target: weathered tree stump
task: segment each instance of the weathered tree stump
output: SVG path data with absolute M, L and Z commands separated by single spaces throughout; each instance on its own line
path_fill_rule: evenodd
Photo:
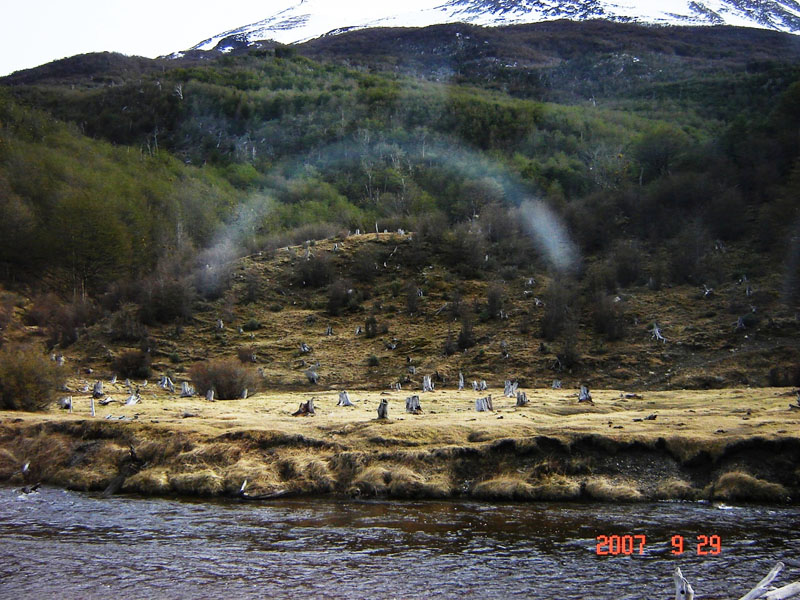
M 206 400 L 209 401 L 214 401 L 214 398 L 215 394 L 213 389 L 209 389 L 206 394 Z
M 72 400 L 72 396 L 67 396 L 59 399 L 57 405 L 62 409 L 68 410 L 72 413 L 72 406 L 73 402 Z
M 662 343 L 666 343 L 666 339 L 663 335 L 661 329 L 655 321 L 650 331 L 651 331 L 651 339 L 662 342 Z
M 413 414 L 420 414 L 423 412 L 421 408 L 419 396 L 418 395 L 414 395 L 406 398 L 406 412 Z
M 463 390 L 464 388 L 465 380 L 464 382 L 464 377 L 462 372 L 459 372 L 458 390 Z
M 385 399 L 381 399 L 380 403 L 377 410 L 378 419 L 388 419 L 388 400 L 384 398 Z
M 333 330 L 332 326 L 329 325 L 326 329 L 325 334 L 327 336 L 332 336 L 333 334 Z
M 138 394 L 132 393 L 127 399 L 125 403 L 123 403 L 127 406 L 129 405 L 133 405 L 137 404 L 140 400 L 140 398 Z
M 505 380 L 504 385 L 504 396 L 510 398 L 515 396 L 518 386 L 518 382 L 509 380 Z
M 115 374 L 114 373 L 110 379 L 110 384 L 115 385 L 117 382 L 117 375 Z
M 184 398 L 185 397 L 191 397 L 195 395 L 195 391 L 193 387 L 186 381 L 182 382 L 182 386 L 181 390 L 180 397 Z
M 347 391 L 341 391 L 339 394 L 339 398 L 337 406 L 342 406 L 349 407 L 354 406 L 350 399 Z
M 292 413 L 292 416 L 315 416 L 314 399 L 313 397 L 304 403 L 300 403 L 298 411 Z
M 434 384 L 432 380 L 431 376 L 427 375 L 423 377 L 423 392 L 432 392 L 434 389 Z
M 306 354 L 311 352 L 312 350 L 313 349 L 304 342 L 303 341 L 300 345 L 300 353 L 302 354 Z
M 491 394 L 489 396 L 482 398 L 477 399 L 475 404 L 475 408 L 477 412 L 493 411 L 492 400 Z
M 516 406 L 519 407 L 523 407 L 523 406 L 527 405 L 528 401 L 527 394 L 523 391 L 518 391 L 516 395 Z
M 585 385 L 581 385 L 578 400 L 579 403 L 589 403 L 593 404 L 592 397 L 587 386 Z
M 309 382 L 313 385 L 317 384 L 319 380 L 319 376 L 317 372 L 314 370 L 309 369 L 304 372 Z
M 561 380 L 557 379 L 554 379 L 552 385 L 552 389 L 561 389 L 562 387 L 562 385 Z
M 91 402 L 90 407 L 90 413 L 92 417 L 95 417 L 96 416 L 95 407 L 95 399 L 91 397 L 90 402 Z
M 102 381 L 97 381 L 93 387 L 92 396 L 96 399 L 104 397 L 103 386 Z

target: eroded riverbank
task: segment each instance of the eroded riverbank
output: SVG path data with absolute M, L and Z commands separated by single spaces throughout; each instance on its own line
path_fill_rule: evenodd
M 635 501 L 662 499 L 702 499 L 736 501 L 797 502 L 800 497 L 800 411 L 791 409 L 791 390 L 762 389 L 656 392 L 632 399 L 615 390 L 593 392 L 595 406 L 580 405 L 569 391 L 530 391 L 528 406 L 516 407 L 513 399 L 494 397 L 494 413 L 475 413 L 473 392 L 439 391 L 421 394 L 422 415 L 404 413 L 404 392 L 350 392 L 355 407 L 337 407 L 337 391 L 315 392 L 316 417 L 290 416 L 312 393 L 261 394 L 246 400 L 210 402 L 196 398 L 181 399 L 160 390 L 143 393 L 141 403 L 129 407 L 117 402 L 101 408 L 91 418 L 89 397 L 74 397 L 74 412 L 54 411 L 44 414 L 0 413 L 0 479 L 22 485 L 21 465 L 30 463 L 25 482 L 38 481 L 76 490 L 121 491 L 152 495 L 236 496 L 246 480 L 250 496 L 335 495 L 356 497 Z M 376 409 L 381 398 L 389 400 L 390 419 L 377 420 Z

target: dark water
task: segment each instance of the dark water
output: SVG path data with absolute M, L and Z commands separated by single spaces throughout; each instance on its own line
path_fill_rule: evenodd
M 201 503 L 119 497 L 110 499 L 52 489 L 25 497 L 12 488 L 0 488 L 0 598 L 359 598 L 469 598 L 648 599 L 673 597 L 672 572 L 679 565 L 700 597 L 739 598 L 780 560 L 788 563 L 784 583 L 800 578 L 800 507 L 731 507 L 676 503 L 617 505 L 583 504 L 482 504 L 466 502 L 355 502 L 320 500 L 292 500 L 267 504 Z M 646 535 L 644 554 L 639 554 L 638 539 L 632 556 L 597 556 L 596 535 Z M 696 535 L 720 535 L 721 554 L 697 555 Z M 685 554 L 674 557 L 670 539 L 679 534 L 686 538 Z

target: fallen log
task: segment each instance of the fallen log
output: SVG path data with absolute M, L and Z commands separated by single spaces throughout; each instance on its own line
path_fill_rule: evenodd
M 751 590 L 738 600 L 786 600 L 800 596 L 800 582 L 791 583 L 779 588 L 775 588 L 772 583 L 784 568 L 784 563 L 778 562 L 766 576 Z M 683 577 L 680 568 L 676 568 L 673 574 L 675 586 L 675 600 L 694 600 L 694 590 L 687 580 Z

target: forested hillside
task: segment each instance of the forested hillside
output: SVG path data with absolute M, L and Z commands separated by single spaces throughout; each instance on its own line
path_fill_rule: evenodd
M 0 80 L 0 260 L 6 288 L 37 300 L 23 305 L 28 323 L 43 323 L 57 310 L 69 315 L 48 342 L 63 347 L 81 337 L 80 328 L 127 311 L 129 338 L 155 324 L 189 323 L 232 286 L 231 260 L 295 243 L 374 230 L 415 232 L 411 249 L 404 249 L 403 279 L 413 284 L 431 264 L 445 269 L 451 291 L 474 281 L 502 290 L 534 272 L 542 274 L 552 304 L 564 310 L 531 328 L 552 342 L 584 328 L 597 338 L 624 344 L 631 319 L 607 302 L 633 288 L 654 294 L 671 285 L 701 290 L 734 284 L 747 274 L 770 283 L 763 304 L 790 315 L 798 301 L 800 250 L 796 196 L 800 190 L 800 47 L 792 36 L 727 28 L 657 29 L 618 24 L 576 23 L 487 30 L 447 25 L 418 30 L 366 30 L 291 47 L 270 44 L 219 55 L 197 52 L 173 63 L 106 55 L 77 57 Z M 333 295 L 342 278 L 369 297 L 374 255 L 346 273 L 307 262 L 293 283 Z M 452 319 L 493 321 L 502 305 L 490 304 Z M 570 247 L 568 262 L 555 258 L 552 240 Z M 588 304 L 607 307 L 606 317 L 592 317 Z M 729 306 L 734 322 L 750 308 Z M 790 352 L 781 365 L 797 360 Z

